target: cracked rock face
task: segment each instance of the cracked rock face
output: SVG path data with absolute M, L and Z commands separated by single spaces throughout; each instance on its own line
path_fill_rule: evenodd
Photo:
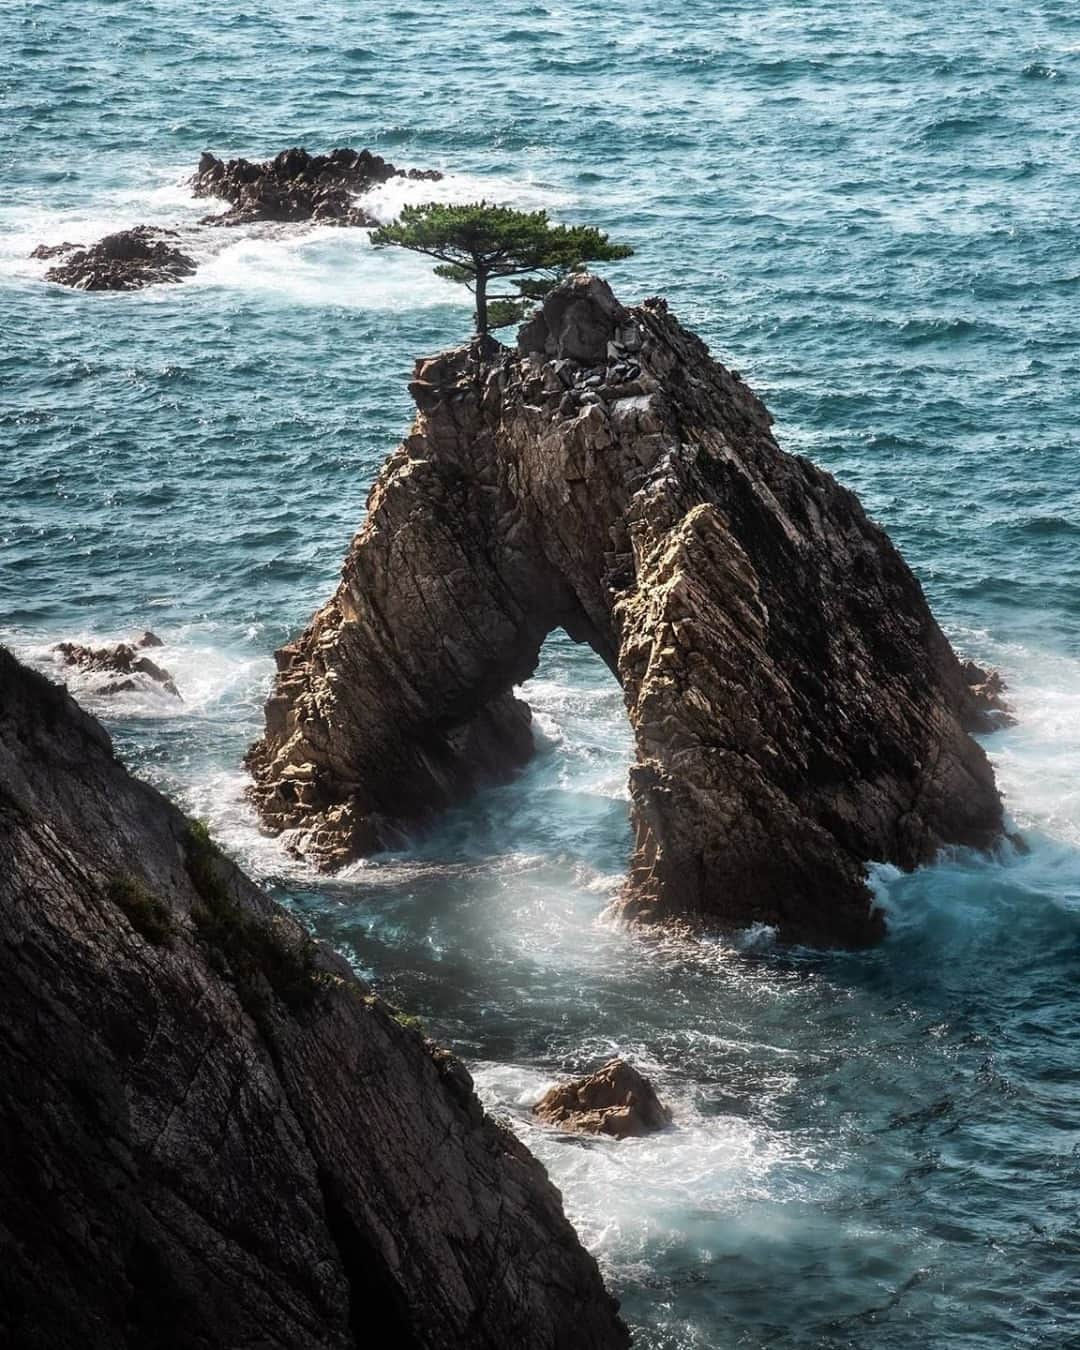
M 297 641 L 281 650 L 263 738 L 249 752 L 256 801 L 268 828 L 289 832 L 290 846 L 327 869 L 391 844 L 482 782 L 510 775 L 531 752 L 526 710 L 510 691 L 533 672 L 544 637 L 557 626 L 592 646 L 620 681 L 637 747 L 630 778 L 635 848 L 619 909 L 637 921 L 676 919 L 722 926 L 773 925 L 782 940 L 860 946 L 884 931 L 864 879 L 871 860 L 913 868 L 949 844 L 989 847 L 1000 834 L 1002 811 L 989 762 L 968 733 L 986 720 L 911 571 L 852 494 L 812 463 L 780 451 L 763 404 L 655 299 L 627 310 L 601 280 L 581 275 L 555 291 L 520 333 L 517 350 L 493 355 L 463 348 L 419 363 L 411 387 L 419 411 L 411 433 L 387 461 L 369 497 L 367 520 L 351 545 L 338 591 Z
M 403 170 L 367 150 L 337 149 L 326 155 L 313 155 L 301 148 L 291 148 L 266 161 L 254 162 L 240 158 L 225 162 L 205 152 L 190 183 L 195 197 L 216 197 L 231 203 L 227 211 L 203 218 L 200 224 L 230 226 L 264 220 L 283 221 L 313 220 L 331 224 L 366 227 L 379 222 L 353 200 L 356 196 L 394 177 L 429 180 L 440 180 L 443 174 L 433 170 Z
M 515 1139 L 483 1114 L 465 1067 L 398 1022 L 334 954 L 316 944 L 218 852 L 199 828 L 115 761 L 106 732 L 61 690 L 0 651 L 0 1248 L 0 1344 L 26 1350 L 191 1350 L 241 1346 L 280 1350 L 354 1350 L 377 1343 L 409 1350 L 617 1350 L 629 1342 L 592 1259 L 580 1246 L 542 1167 Z

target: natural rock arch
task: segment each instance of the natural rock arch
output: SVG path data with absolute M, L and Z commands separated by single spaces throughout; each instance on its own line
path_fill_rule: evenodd
M 637 747 L 630 778 L 636 846 L 621 905 L 630 917 L 773 923 L 787 940 L 864 943 L 883 931 L 863 877 L 869 859 L 915 867 L 947 843 L 988 846 L 1001 829 L 1001 806 L 985 754 L 967 733 L 980 712 L 911 572 L 853 495 L 812 464 L 779 450 L 761 401 L 674 319 L 661 299 L 625 310 L 602 281 L 582 275 L 553 293 L 510 351 L 482 360 L 474 347 L 420 361 L 410 387 L 419 411 L 411 433 L 387 461 L 368 499 L 368 516 L 346 559 L 341 586 L 299 640 L 278 652 L 278 677 L 266 709 L 266 734 L 249 752 L 256 802 L 266 823 L 319 865 L 330 868 L 393 843 L 480 784 L 513 772 L 533 752 L 528 711 L 510 691 L 534 670 L 541 643 L 558 626 L 594 649 L 620 681 Z

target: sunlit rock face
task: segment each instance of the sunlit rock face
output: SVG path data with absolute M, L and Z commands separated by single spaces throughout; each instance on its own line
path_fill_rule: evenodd
M 567 1131 L 603 1135 L 618 1139 L 639 1137 L 665 1129 L 672 1123 L 672 1113 L 661 1101 L 649 1080 L 624 1059 L 615 1058 L 590 1075 L 551 1087 L 533 1107 L 533 1112 L 546 1123 Z
M 278 653 L 279 674 L 266 711 L 266 733 L 249 754 L 259 810 L 270 829 L 290 832 L 289 845 L 327 869 L 393 844 L 479 785 L 512 774 L 532 751 L 527 710 L 510 692 L 533 671 L 543 638 L 557 626 L 592 646 L 620 681 L 637 747 L 630 778 L 636 847 L 619 908 L 630 919 L 773 925 L 784 940 L 861 945 L 884 931 L 864 879 L 870 860 L 914 868 L 949 843 L 988 847 L 1001 832 L 1001 806 L 987 758 L 967 732 L 983 716 L 913 574 L 852 494 L 806 460 L 780 451 L 763 403 L 656 299 L 627 310 L 599 279 L 580 275 L 551 294 L 510 352 L 462 348 L 419 363 L 411 387 L 419 411 L 413 429 L 379 474 L 336 593 L 298 640 Z
M 258 1345 L 266 1350 L 354 1350 L 376 1344 L 408 1350 L 622 1350 L 629 1340 L 592 1259 L 580 1245 L 543 1168 L 514 1137 L 483 1114 L 465 1067 L 410 1029 L 218 852 L 202 830 L 116 762 L 105 730 L 65 693 L 0 649 L 0 1234 L 0 1344 L 27 1350 L 197 1350 Z

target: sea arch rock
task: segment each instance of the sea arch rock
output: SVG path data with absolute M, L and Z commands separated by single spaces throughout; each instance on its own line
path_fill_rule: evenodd
M 328 869 L 395 843 L 482 782 L 512 773 L 532 752 L 528 712 L 511 691 L 534 670 L 543 639 L 557 626 L 593 648 L 620 681 L 637 745 L 630 777 L 635 847 L 620 906 L 629 918 L 774 925 L 783 940 L 860 945 L 884 931 L 866 884 L 865 865 L 874 859 L 912 869 L 949 844 L 989 847 L 1001 830 L 1002 807 L 985 753 L 969 734 L 981 715 L 915 577 L 852 493 L 807 460 L 780 451 L 763 403 L 656 299 L 625 309 L 601 279 L 579 275 L 553 293 L 510 351 L 463 348 L 418 363 L 410 388 L 419 410 L 411 433 L 386 462 L 369 496 L 367 520 L 351 545 L 338 591 L 299 639 L 281 650 L 263 737 L 249 752 L 255 800 L 268 828 L 289 832 L 289 846 Z

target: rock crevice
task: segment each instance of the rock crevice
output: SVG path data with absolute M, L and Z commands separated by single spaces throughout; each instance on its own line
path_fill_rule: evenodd
M 775 926 L 785 940 L 861 944 L 881 936 L 883 919 L 871 906 L 864 865 L 875 860 L 914 868 L 948 844 L 989 847 L 1001 830 L 1001 807 L 987 759 L 968 733 L 986 719 L 914 576 L 853 495 L 808 461 L 780 451 L 762 402 L 656 299 L 627 310 L 601 280 L 581 275 L 555 290 L 509 352 L 465 348 L 419 362 L 410 388 L 419 410 L 411 433 L 386 462 L 369 496 L 367 518 L 348 553 L 339 590 L 298 640 L 281 651 L 263 737 L 249 752 L 256 802 L 269 828 L 289 832 L 289 845 L 328 869 L 398 841 L 480 783 L 512 774 L 530 753 L 527 716 L 511 689 L 533 671 L 543 639 L 558 626 L 597 652 L 621 683 L 637 747 L 631 775 L 635 847 L 621 906 L 627 917 Z

